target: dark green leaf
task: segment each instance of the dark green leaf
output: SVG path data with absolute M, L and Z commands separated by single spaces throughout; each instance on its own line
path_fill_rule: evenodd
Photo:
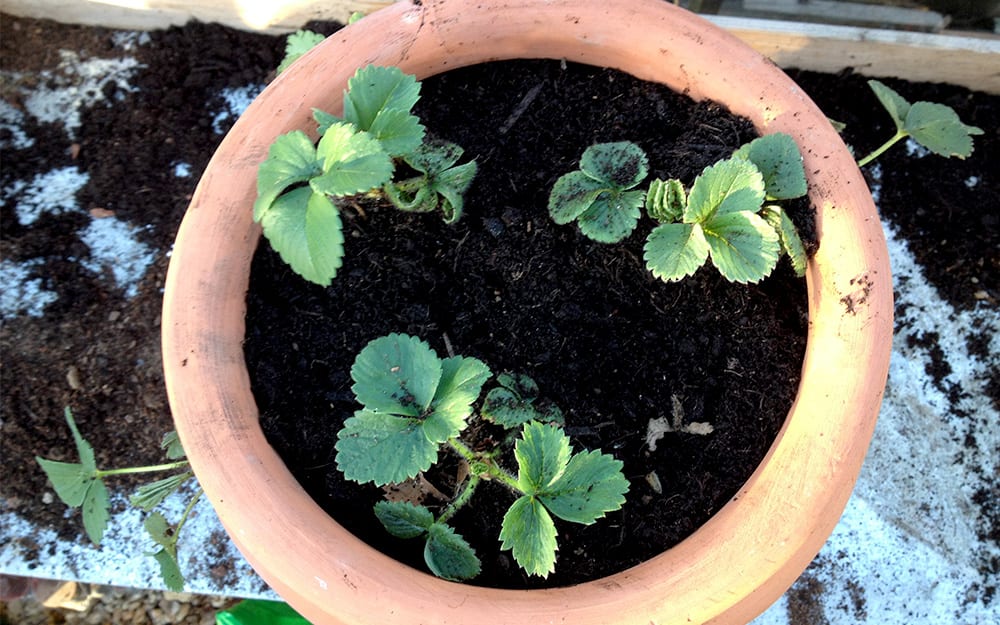
M 130 497 L 130 503 L 135 506 L 143 510 L 148 512 L 161 503 L 167 497 L 178 490 L 187 480 L 193 477 L 193 473 L 186 472 L 143 485 L 137 490 L 136 494 Z
M 414 169 L 425 174 L 434 175 L 445 171 L 455 165 L 465 152 L 458 144 L 437 139 L 427 139 L 404 157 L 404 161 Z
M 472 578 L 479 574 L 481 567 L 480 562 L 475 552 L 465 539 L 444 523 L 434 523 L 429 529 L 427 541 L 425 545 L 424 558 L 426 563 L 432 572 L 439 577 L 454 581 L 460 581 Z
M 427 532 L 434 522 L 434 516 L 426 507 L 416 505 L 406 502 L 379 501 L 375 506 L 374 510 L 377 517 L 388 532 L 394 536 L 405 539 L 415 538 Z
M 257 181 L 258 197 L 254 204 L 254 221 L 260 222 L 279 196 L 287 189 L 296 184 L 305 182 L 322 171 L 313 143 L 303 131 L 294 131 L 277 137 L 270 147 L 268 157 L 259 167 Z
M 170 431 L 165 434 L 161 442 L 161 448 L 165 450 L 167 458 L 173 460 L 184 458 L 186 455 L 181 443 L 179 437 L 175 431 Z
M 344 120 L 319 109 L 313 108 L 313 118 L 318 123 L 317 133 L 322 136 L 331 126 L 345 122 Z
M 641 215 L 641 208 L 644 202 L 644 191 L 612 191 L 600 194 L 592 204 L 578 219 L 579 228 L 583 234 L 596 241 L 606 243 L 616 243 L 629 236 L 636 226 Z
M 797 276 L 804 277 L 807 263 L 807 257 L 805 249 L 797 230 L 792 221 L 784 210 L 778 206 L 770 205 L 763 208 L 762 216 L 767 222 L 778 234 L 782 250 L 788 255 Z
M 40 465 L 53 486 L 61 501 L 71 507 L 81 507 L 92 482 L 97 479 L 93 475 L 93 471 L 89 471 L 79 463 L 67 463 L 49 460 L 36 456 L 36 460 Z
M 544 491 L 549 485 L 560 477 L 568 464 L 571 452 L 569 439 L 560 428 L 536 422 L 531 422 L 524 425 L 521 437 L 515 445 L 515 455 L 519 469 L 518 485 L 525 494 L 532 494 Z
M 592 206 L 599 195 L 608 190 L 607 185 L 590 177 L 582 171 L 574 171 L 560 177 L 556 182 L 550 194 L 548 205 L 550 215 L 554 222 L 561 225 L 567 224 L 578 218 Z
M 438 458 L 438 444 L 428 440 L 419 420 L 362 410 L 346 420 L 338 435 L 336 462 L 345 478 L 362 483 L 372 482 L 379 486 L 402 482 L 430 468 Z
M 425 134 L 425 128 L 420 122 L 419 118 L 407 111 L 395 109 L 390 109 L 379 112 L 368 131 L 371 135 L 381 143 L 384 150 L 391 156 L 397 156 L 409 153 L 420 146 Z
M 550 512 L 565 520 L 583 524 L 591 524 L 608 512 L 620 509 L 625 500 L 624 496 L 630 485 L 622 473 L 623 463 L 611 456 L 597 451 L 577 453 L 571 458 L 563 474 L 542 492 L 537 496 Z
M 287 69 L 292 63 L 325 39 L 324 35 L 308 30 L 300 30 L 288 36 L 286 41 L 285 56 L 277 69 L 277 73 L 281 73 Z
M 344 99 L 345 119 L 354 124 L 361 130 L 369 130 L 379 113 L 385 110 L 395 109 L 409 113 L 419 98 L 420 86 L 414 76 L 405 74 L 398 67 L 382 67 L 370 65 L 357 71 L 348 82 L 348 89 Z
M 351 370 L 351 376 L 354 381 L 352 388 L 359 402 L 369 410 L 413 417 L 422 416 L 430 407 L 443 374 L 441 361 L 428 344 L 416 337 L 400 334 L 391 334 L 373 340 L 366 345 L 356 358 Z
M 184 579 L 175 555 L 166 549 L 162 548 L 151 555 L 158 564 L 160 569 L 161 576 L 167 588 L 174 592 L 183 592 L 184 588 Z
M 425 435 L 433 442 L 440 443 L 458 435 L 466 426 L 465 420 L 472 412 L 472 404 L 478 399 L 483 385 L 491 375 L 489 368 L 477 358 L 457 356 L 441 360 L 441 377 L 431 405 L 431 410 L 423 426 Z
M 504 388 L 493 388 L 487 395 L 480 413 L 484 419 L 498 424 L 507 429 L 517 428 L 530 421 L 538 419 L 539 415 L 530 401 L 523 399 L 511 390 Z
M 580 170 L 592 178 L 615 190 L 621 191 L 632 188 L 641 182 L 646 176 L 648 172 L 648 160 L 646 154 L 637 144 L 627 142 L 602 143 L 591 146 L 585 150 L 581 158 Z
M 798 198 L 807 194 L 807 183 L 800 152 L 797 145 L 792 137 L 783 133 L 774 133 L 756 139 L 737 150 L 734 156 L 746 159 L 753 163 L 763 176 L 767 198 L 777 200 Z
M 272 209 L 266 212 L 260 222 L 264 233 L 271 245 L 295 272 L 307 280 L 328 287 L 342 263 L 343 253 L 343 242 L 342 225 L 337 207 L 326 196 L 314 192 L 308 187 L 302 187 L 283 194 L 274 203 Z
M 946 157 L 956 157 L 964 159 L 970 156 L 973 150 L 973 142 L 971 136 L 984 134 L 982 129 L 964 124 L 952 108 L 941 104 L 926 102 L 916 102 L 910 108 L 905 121 L 905 131 L 917 142 L 934 153 Z
M 910 107 L 910 103 L 898 93 L 882 83 L 876 80 L 869 80 L 868 84 L 884 107 L 892 118 L 898 130 L 903 130 Z

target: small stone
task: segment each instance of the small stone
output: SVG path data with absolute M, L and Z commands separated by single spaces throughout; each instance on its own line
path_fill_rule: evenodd
M 115 322 L 121 317 L 121 313 L 119 311 L 115 310 L 109 313 L 108 317 L 108 321 L 111 322 Z
M 43 504 L 48 505 L 52 504 L 55 500 L 54 496 L 52 492 L 47 491 L 42 494 L 42 500 Z
M 66 376 L 67 382 L 72 390 L 81 390 L 83 387 L 80 377 L 80 373 L 77 367 L 74 365 L 69 367 Z
M 985 300 L 989 299 L 989 294 L 984 290 L 977 290 L 973 295 L 976 300 Z

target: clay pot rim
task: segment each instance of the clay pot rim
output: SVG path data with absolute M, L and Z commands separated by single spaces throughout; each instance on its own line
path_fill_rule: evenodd
M 472 623 L 483 610 L 496 623 L 563 621 L 580 623 L 717 622 L 745 622 L 767 607 L 794 581 L 825 541 L 845 506 L 870 439 L 887 374 L 892 328 L 892 289 L 884 237 L 865 180 L 823 114 L 778 68 L 731 36 L 698 17 L 656 0 L 522 0 L 510 6 L 488 0 L 459 6 L 446 0 L 426 0 L 419 6 L 400 1 L 338 32 L 272 83 L 239 120 L 211 160 L 182 225 L 169 269 L 164 300 L 163 351 L 168 393 L 177 428 L 197 476 L 230 535 L 265 580 L 313 622 Z M 448 583 L 394 561 L 353 537 L 331 519 L 300 488 L 261 433 L 242 353 L 244 302 L 250 260 L 260 232 L 250 219 L 256 169 L 273 137 L 294 128 L 310 129 L 310 107 L 338 110 L 342 86 L 355 68 L 371 63 L 396 65 L 420 77 L 476 62 L 517 57 L 527 49 L 533 58 L 560 58 L 617 68 L 642 78 L 661 81 L 698 99 L 736 92 L 743 97 L 729 108 L 752 119 L 762 132 L 789 131 L 805 148 L 803 152 L 823 245 L 807 271 L 811 330 L 799 396 L 768 456 L 735 498 L 693 535 L 669 551 L 625 572 L 577 586 L 536 591 L 501 590 Z M 774 515 L 784 517 L 785 526 L 772 525 Z

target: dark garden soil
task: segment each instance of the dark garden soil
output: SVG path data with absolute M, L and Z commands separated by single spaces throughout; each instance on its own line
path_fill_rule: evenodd
M 433 215 L 406 215 L 370 203 L 345 206 L 346 262 L 332 288 L 304 286 L 264 246 L 255 258 L 247 349 L 265 430 L 306 488 L 351 530 L 422 568 L 417 548 L 388 541 L 369 510 L 379 491 L 345 485 L 336 471 L 333 446 L 340 421 L 354 411 L 348 372 L 354 356 L 369 340 L 392 331 L 419 335 L 439 351 L 479 357 L 493 369 L 527 372 L 564 411 L 575 448 L 601 448 L 623 459 L 631 487 L 625 508 L 590 527 L 561 523 L 558 571 L 547 584 L 565 584 L 628 567 L 681 540 L 731 497 L 766 451 L 794 396 L 805 333 L 804 285 L 785 270 L 758 286 L 731 285 L 707 268 L 678 286 L 655 281 L 642 266 L 642 244 L 649 222 L 621 246 L 594 245 L 571 226 L 554 226 L 545 213 L 545 198 L 555 179 L 575 166 L 584 147 L 596 141 L 633 139 L 650 154 L 653 175 L 686 179 L 752 136 L 750 128 L 706 104 L 688 108 L 678 97 L 617 74 L 548 62 L 524 64 L 518 75 L 498 66 L 426 80 L 419 112 L 433 133 L 461 144 L 480 166 L 463 221 L 448 227 Z M 30 228 L 19 225 L 11 202 L 0 207 L 0 258 L 18 262 L 40 259 L 34 274 L 60 298 L 42 316 L 4 319 L 0 328 L 0 456 L 6 469 L 0 488 L 3 506 L 66 537 L 82 536 L 80 518 L 42 500 L 48 486 L 32 458 L 75 459 L 62 411 L 69 404 L 103 467 L 159 462 L 158 438 L 171 427 L 160 366 L 159 317 L 167 253 L 195 184 L 221 136 L 211 129 L 222 89 L 265 81 L 280 57 L 284 39 L 193 24 L 156 33 L 131 53 L 144 65 L 132 81 L 135 91 L 110 91 L 107 102 L 85 109 L 76 136 L 26 115 L 35 146 L 4 150 L 0 189 L 54 167 L 76 165 L 91 176 L 77 198 L 82 211 L 46 215 Z M 934 99 L 954 106 L 964 121 L 988 129 L 968 162 L 913 158 L 899 147 L 882 158 L 882 210 L 897 225 L 938 289 L 958 309 L 995 305 L 1000 288 L 1000 202 L 995 167 L 1000 160 L 1000 99 L 956 87 L 887 81 L 910 99 Z M 144 228 L 139 236 L 158 253 L 133 299 L 125 297 L 108 276 L 84 271 L 76 260 L 88 254 L 76 233 L 101 208 Z M 54 68 L 61 48 L 93 57 L 116 57 L 111 31 L 5 17 L 0 22 L 0 53 L 5 73 Z M 845 138 L 865 153 L 892 131 L 860 76 L 791 73 L 831 117 L 848 123 Z M 482 583 L 533 587 L 497 548 L 498 521 L 511 496 L 488 484 L 476 497 L 483 521 L 462 513 L 454 520 L 484 560 Z M 716 428 L 711 435 L 667 434 L 652 447 L 645 439 L 650 419 L 672 415 L 676 397 L 685 423 L 707 421 Z M 3 81 L 0 96 L 21 109 L 16 82 Z M 175 161 L 190 163 L 191 177 L 172 175 Z M 1000 378 L 989 393 L 1000 404 Z

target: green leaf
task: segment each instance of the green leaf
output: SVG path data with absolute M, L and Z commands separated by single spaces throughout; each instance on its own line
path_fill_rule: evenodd
M 557 533 L 553 520 L 542 504 L 534 496 L 524 495 L 515 501 L 503 518 L 500 536 L 502 550 L 511 550 L 514 558 L 527 573 L 545 577 L 554 571 L 557 547 L 556 538 Z
M 747 160 L 739 158 L 730 158 L 705 168 L 695 181 L 688 198 L 688 205 L 683 218 L 685 223 L 701 223 L 712 219 L 715 215 L 743 211 L 756 212 L 760 209 L 765 196 L 763 177 L 755 165 Z
M 459 434 L 465 427 L 467 418 L 473 411 L 472 404 L 478 399 L 483 385 L 491 375 L 489 368 L 477 358 L 457 356 L 441 360 L 441 377 L 431 405 L 431 411 L 423 425 L 425 436 L 434 443 L 442 443 Z
M 439 577 L 454 581 L 460 581 L 472 578 L 479 574 L 482 566 L 475 552 L 466 540 L 447 525 L 442 523 L 435 523 L 430 526 L 424 552 L 424 560 L 432 572 Z
M 444 200 L 441 204 L 445 223 L 455 223 L 461 216 L 463 209 L 465 193 L 477 173 L 477 165 L 475 161 L 471 161 L 462 165 L 452 167 L 436 175 L 432 181 L 432 189 L 442 196 Z
M 372 340 L 357 356 L 351 370 L 351 376 L 355 383 L 351 388 L 358 400 L 369 411 L 382 412 L 411 417 L 423 416 L 433 401 L 443 373 L 442 362 L 428 344 L 416 337 L 400 334 L 392 334 Z
M 175 554 L 164 548 L 156 552 L 151 554 L 154 559 L 159 565 L 161 576 L 168 589 L 174 592 L 183 592 L 184 588 L 184 579 Z
M 279 196 L 290 186 L 304 182 L 321 173 L 321 165 L 318 160 L 315 147 L 307 135 L 300 130 L 278 136 L 269 148 L 268 157 L 259 167 L 257 181 L 258 197 L 254 204 L 254 221 L 260 222 Z
M 103 481 L 99 479 L 94 479 L 87 490 L 82 506 L 82 514 L 85 530 L 89 538 L 95 545 L 100 546 L 104 533 L 107 528 L 110 517 L 110 503 L 107 489 Z
M 644 191 L 612 191 L 601 194 L 594 202 L 578 219 L 579 228 L 584 235 L 596 241 L 606 243 L 616 243 L 629 236 L 636 226 L 641 215 L 641 208 L 644 202 Z
M 348 89 L 344 98 L 345 119 L 354 124 L 361 130 L 369 130 L 379 113 L 385 110 L 395 109 L 409 113 L 419 98 L 420 85 L 414 76 L 405 74 L 398 67 L 382 67 L 370 65 L 358 70 L 348 82 Z
M 300 615 L 286 603 L 275 601 L 251 599 L 246 599 L 229 609 L 216 613 L 216 625 L 310 625 L 308 621 Z
M 337 117 L 331 114 L 316 108 L 313 108 L 313 119 L 318 123 L 317 133 L 322 136 L 332 126 L 338 124 L 345 123 L 343 119 Z
M 703 225 L 706 240 L 709 246 L 712 262 L 729 281 L 741 283 L 756 283 L 771 273 L 776 265 L 780 248 L 777 233 L 759 216 L 750 212 L 737 212 L 718 215 Z
M 390 534 L 399 538 L 408 539 L 415 538 L 427 532 L 434 523 L 433 513 L 425 507 L 405 502 L 378 501 L 374 509 L 376 516 Z
M 646 176 L 648 172 L 648 160 L 646 154 L 637 144 L 627 142 L 601 143 L 588 147 L 583 153 L 580 163 L 580 170 L 592 178 L 606 184 L 619 191 L 629 189 L 640 183 Z
M 382 144 L 382 148 L 391 156 L 396 156 L 406 154 L 419 147 L 424 139 L 425 128 L 420 122 L 419 118 L 405 110 L 391 109 L 379 113 L 367 131 Z
M 536 382 L 528 375 L 508 372 L 504 372 L 497 376 L 497 381 L 501 386 L 514 392 L 519 398 L 532 401 L 538 397 L 539 393 L 539 388 Z
M 903 130 L 908 113 L 911 105 L 908 101 L 895 91 L 877 80 L 869 80 L 868 84 L 884 107 L 892 118 L 898 130 Z
M 342 225 L 337 207 L 326 196 L 314 192 L 308 187 L 302 187 L 284 194 L 276 200 L 271 210 L 266 212 L 261 221 L 262 228 L 271 245 L 294 271 L 307 280 L 328 287 L 342 263 L 343 255 L 343 242 Z
M 36 460 L 42 468 L 62 502 L 71 507 L 80 507 L 85 499 L 87 492 L 95 478 L 92 470 L 88 470 L 80 463 L 68 463 L 49 460 L 36 456 Z
M 539 415 L 530 401 L 525 400 L 509 389 L 503 388 L 495 388 L 490 390 L 486 397 L 481 410 L 482 417 L 507 429 L 513 429 L 533 420 L 538 420 Z
M 300 30 L 288 36 L 286 41 L 285 56 L 277 69 L 277 74 L 285 71 L 292 63 L 325 39 L 324 35 L 308 30 Z
M 165 433 L 161 442 L 161 448 L 165 450 L 167 458 L 173 460 L 184 458 L 186 454 L 183 448 L 178 435 L 175 430 Z
M 796 275 L 800 277 L 804 277 L 807 263 L 807 257 L 805 249 L 797 230 L 794 224 L 785 211 L 781 207 L 773 205 L 764 206 L 762 216 L 765 220 L 778 234 L 782 251 L 788 255 Z
M 322 175 L 310 179 L 310 185 L 318 193 L 339 196 L 356 194 L 381 186 L 391 178 L 393 171 L 393 164 L 389 155 L 372 135 L 364 132 L 358 132 L 350 123 L 338 123 L 329 127 L 319 142 L 317 149 L 317 155 L 322 164 Z
M 734 156 L 748 160 L 754 164 L 763 176 L 767 198 L 778 200 L 802 197 L 807 193 L 807 183 L 800 152 L 792 136 L 782 133 L 775 133 L 758 138 L 743 146 L 735 152 Z
M 623 463 L 611 456 L 598 451 L 576 453 L 570 460 L 563 474 L 542 492 L 537 496 L 550 512 L 565 520 L 588 525 L 603 517 L 608 512 L 620 509 L 625 500 L 624 494 L 629 490 L 629 484 L 622 472 Z
M 549 197 L 548 206 L 550 216 L 556 224 L 563 225 L 570 223 L 579 217 L 591 207 L 599 195 L 608 190 L 606 184 L 596 180 L 581 171 L 577 170 L 561 176 L 554 185 Z
M 518 466 L 518 486 L 525 494 L 532 494 L 544 491 L 547 487 L 561 476 L 569 461 L 571 452 L 569 439 L 560 428 L 536 422 L 531 422 L 524 425 L 521 437 L 515 445 L 515 456 Z
M 438 444 L 430 441 L 425 434 L 420 420 L 362 410 L 346 420 L 338 435 L 336 462 L 345 478 L 361 483 L 373 482 L 377 486 L 402 482 L 430 468 L 438 458 Z
M 644 247 L 644 259 L 650 271 L 658 278 L 665 281 L 676 281 L 692 274 L 705 263 L 709 254 L 709 247 L 700 224 L 676 224 L 662 224 L 651 232 Z
M 421 213 L 434 211 L 438 207 L 439 201 L 438 195 L 428 187 L 426 177 L 422 176 L 418 178 L 413 178 L 397 183 L 390 181 L 383 186 L 383 190 L 390 201 L 399 209 L 404 211 Z
M 71 410 L 68 406 L 64 408 L 64 416 L 70 428 L 74 441 L 82 465 L 87 471 L 95 472 L 97 469 L 94 452 L 92 446 L 83 438 L 78 429 L 72 414 Z
M 162 514 L 158 512 L 148 515 L 144 521 L 144 527 L 152 539 L 160 546 L 175 553 L 177 540 L 176 534 L 173 528 Z
M 973 150 L 972 135 L 983 135 L 983 129 L 963 124 L 952 108 L 941 104 L 926 102 L 916 102 L 910 108 L 906 117 L 904 129 L 915 141 L 936 154 L 946 157 L 968 158 Z
M 131 504 L 143 510 L 148 512 L 161 503 L 167 497 L 178 490 L 188 479 L 193 477 L 193 473 L 189 471 L 166 478 L 142 485 L 130 499 Z
M 656 179 L 651 182 L 645 199 L 646 210 L 650 217 L 662 223 L 669 223 L 681 221 L 687 204 L 687 195 L 680 180 L 674 179 L 665 180 Z
M 464 152 L 463 148 L 454 143 L 434 138 L 429 138 L 403 157 L 404 161 L 414 169 L 425 174 L 437 174 L 447 170 L 460 160 Z

